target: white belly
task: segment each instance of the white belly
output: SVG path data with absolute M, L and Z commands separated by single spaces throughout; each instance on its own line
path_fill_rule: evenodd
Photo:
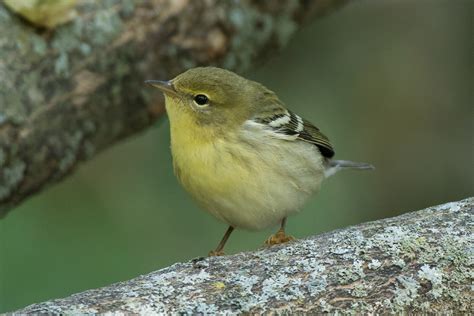
M 173 148 L 175 169 L 182 184 L 205 209 L 220 220 L 236 228 L 252 230 L 261 230 L 277 224 L 285 217 L 299 211 L 302 206 L 310 196 L 317 192 L 324 177 L 323 159 L 316 146 L 302 141 L 292 141 L 269 139 L 265 136 L 256 139 L 254 133 L 249 137 L 242 135 L 234 139 L 218 140 L 195 150 L 192 155 L 187 155 L 184 159 L 175 153 L 175 148 Z M 234 141 L 239 142 L 239 147 L 232 143 Z

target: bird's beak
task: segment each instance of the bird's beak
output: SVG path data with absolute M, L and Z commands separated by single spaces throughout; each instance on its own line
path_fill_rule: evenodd
M 169 93 L 175 95 L 177 94 L 177 92 L 174 87 L 171 81 L 150 80 L 146 80 L 145 83 L 150 85 L 159 89 L 164 93 Z

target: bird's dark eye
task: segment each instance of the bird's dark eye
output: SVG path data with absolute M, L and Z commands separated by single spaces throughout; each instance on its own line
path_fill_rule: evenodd
M 202 94 L 199 94 L 194 97 L 195 104 L 202 106 L 208 104 L 209 100 L 207 96 Z

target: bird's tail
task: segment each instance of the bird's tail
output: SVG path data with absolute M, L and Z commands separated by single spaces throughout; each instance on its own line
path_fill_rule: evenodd
M 331 176 L 333 175 L 340 170 L 345 169 L 369 170 L 372 170 L 376 168 L 372 165 L 367 163 L 356 162 L 344 160 L 329 160 L 326 166 L 325 175 L 326 178 Z

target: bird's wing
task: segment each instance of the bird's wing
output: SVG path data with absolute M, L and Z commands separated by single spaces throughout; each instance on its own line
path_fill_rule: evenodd
M 252 119 L 255 123 L 263 124 L 276 135 L 286 140 L 302 140 L 316 145 L 323 156 L 329 158 L 333 157 L 335 153 L 333 148 L 328 139 L 320 130 L 311 123 L 292 112 L 286 109 L 278 102 L 272 107 L 267 107 L 266 111 L 262 111 L 255 115 Z

